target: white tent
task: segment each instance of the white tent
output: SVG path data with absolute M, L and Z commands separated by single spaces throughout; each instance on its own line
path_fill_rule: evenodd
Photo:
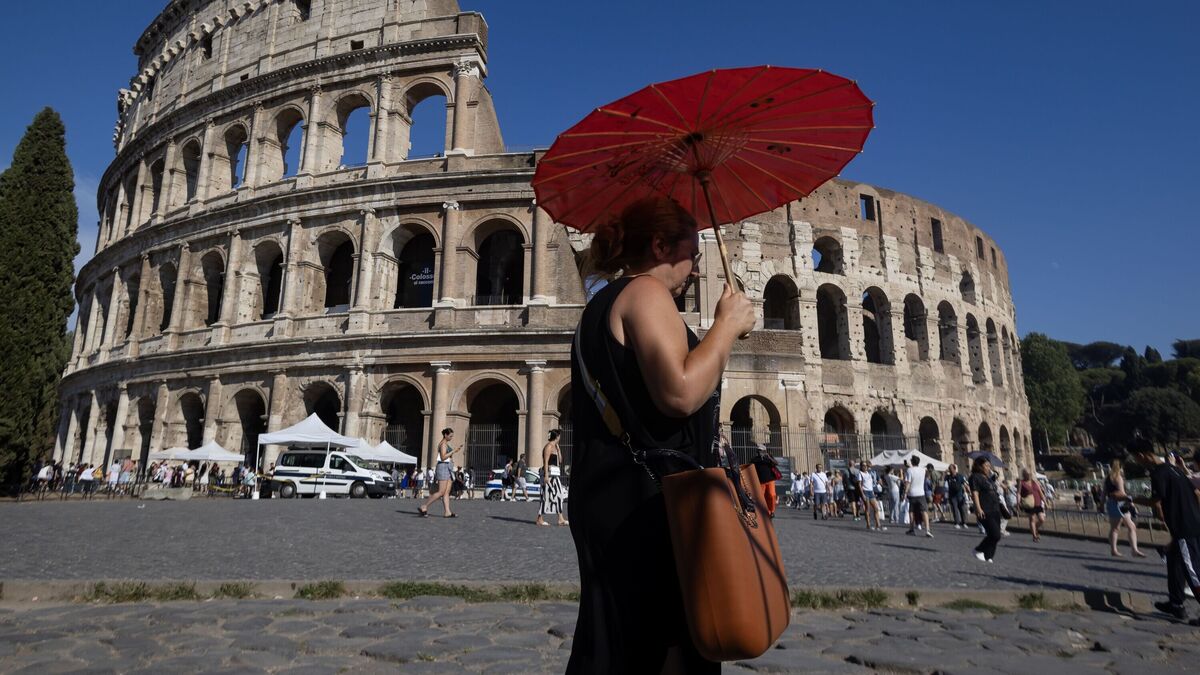
M 218 445 L 214 440 L 199 448 L 189 452 L 188 460 L 192 460 L 204 462 L 227 462 L 242 463 L 245 459 L 244 455 L 231 452 Z
M 151 452 L 148 457 L 149 461 L 189 461 L 192 457 L 192 451 L 186 448 L 170 448 L 170 449 Z
M 378 462 L 399 464 L 404 465 L 414 465 L 418 463 L 416 457 L 407 454 L 397 449 L 385 440 L 376 446 L 356 449 L 353 452 L 364 459 L 371 460 Z
M 344 436 L 327 427 L 315 413 L 304 420 L 288 428 L 278 431 L 259 435 L 258 445 L 284 445 L 315 448 L 352 448 L 357 446 L 360 439 Z
M 925 467 L 932 463 L 935 471 L 943 472 L 948 470 L 949 464 L 933 458 L 916 450 L 888 450 L 880 453 L 870 459 L 871 464 L 875 466 L 897 466 L 904 465 L 911 466 L 911 459 L 915 456 L 919 458 L 919 466 Z

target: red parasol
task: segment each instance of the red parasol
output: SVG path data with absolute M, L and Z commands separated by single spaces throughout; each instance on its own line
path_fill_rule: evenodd
M 593 112 L 559 137 L 539 163 L 532 182 L 539 205 L 558 222 L 587 233 L 596 223 L 620 213 L 626 205 L 650 195 L 667 195 L 697 215 L 705 208 L 717 236 L 727 281 L 733 283 L 727 253 L 718 225 L 742 220 L 806 196 L 835 175 L 860 151 L 873 125 L 872 104 L 853 81 L 819 70 L 764 66 L 710 71 L 650 86 Z

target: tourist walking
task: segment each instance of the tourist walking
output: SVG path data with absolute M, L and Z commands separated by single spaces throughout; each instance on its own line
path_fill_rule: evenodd
M 956 530 L 966 528 L 967 482 L 965 477 L 959 473 L 956 464 L 950 464 L 946 478 L 947 490 L 947 501 Z
M 888 492 L 889 518 L 890 523 L 894 525 L 903 523 L 901 512 L 901 497 L 902 479 L 898 474 L 898 470 L 888 466 L 885 474 L 886 486 Z
M 1019 504 L 1021 511 L 1027 515 L 1033 542 L 1040 542 L 1039 526 L 1045 521 L 1044 495 L 1040 484 L 1033 477 L 1028 469 L 1022 469 L 1021 480 L 1018 487 Z
M 530 501 L 527 489 L 527 479 L 525 475 L 527 466 L 523 458 L 519 458 L 514 465 L 514 482 L 515 486 L 513 490 L 513 497 L 515 502 L 518 488 L 521 492 L 523 501 Z
M 811 495 L 813 507 L 813 517 L 815 521 L 819 517 L 823 520 L 828 519 L 829 491 L 829 481 L 827 476 L 821 469 L 821 464 L 817 464 L 811 476 Z
M 869 462 L 862 462 L 859 467 L 860 485 L 864 509 L 864 517 L 868 530 L 884 531 L 888 528 L 881 526 L 879 503 L 876 490 L 878 479 L 873 468 L 870 467 Z
M 83 499 L 92 499 L 94 495 L 95 485 L 95 470 L 89 463 L 81 469 L 78 479 L 82 487 Z
M 436 466 L 434 477 L 437 482 L 437 490 L 419 506 L 418 511 L 421 517 L 428 517 L 428 507 L 439 500 L 443 502 L 444 512 L 444 517 L 451 518 L 457 517 L 450 509 L 450 492 L 452 484 L 452 465 L 450 459 L 458 450 L 451 447 L 454 433 L 452 429 L 446 428 L 441 431 L 441 437 L 437 449 L 438 460 Z
M 1178 620 L 1186 620 L 1187 612 L 1184 604 L 1189 588 L 1193 598 L 1200 602 L 1200 497 L 1187 472 L 1177 466 L 1162 461 L 1156 456 L 1149 440 L 1138 438 L 1129 448 L 1135 462 L 1150 470 L 1151 497 L 1133 500 L 1152 507 L 1167 526 L 1171 539 L 1167 549 L 1168 585 L 1168 600 L 1154 603 L 1154 607 Z M 1200 625 L 1200 619 L 1192 619 L 1192 625 Z
M 974 550 L 975 557 L 980 561 L 993 562 L 997 544 L 1002 539 L 1000 524 L 1003 518 L 999 494 L 990 476 L 992 470 L 990 462 L 983 456 L 979 456 L 973 461 L 969 485 L 973 498 L 976 518 L 985 530 L 985 538 Z
M 764 493 L 764 501 L 770 517 L 774 517 L 777 504 L 777 496 L 775 482 L 782 477 L 775 459 L 769 454 L 764 446 L 760 444 L 758 448 L 758 452 L 753 462 Z
M 542 452 L 542 486 L 539 512 L 534 524 L 549 526 L 543 517 L 548 514 L 557 515 L 558 526 L 570 525 L 563 512 L 563 489 L 561 478 L 560 456 L 561 452 L 559 446 L 560 430 L 554 429 L 548 433 L 548 441 L 544 446 Z
M 689 455 L 705 466 L 715 466 L 721 377 L 737 338 L 754 328 L 754 311 L 747 296 L 726 286 L 716 306 L 714 320 L 702 341 L 683 323 L 674 301 L 697 274 L 699 239 L 694 218 L 677 203 L 666 198 L 648 198 L 628 206 L 619 219 L 601 224 L 596 231 L 581 275 L 611 280 L 584 307 L 573 352 L 572 388 L 575 441 L 571 478 L 571 527 L 579 558 L 582 595 L 567 673 L 718 673 L 721 664 L 705 660 L 696 650 L 687 627 L 663 497 L 647 469 L 636 462 L 629 448 L 610 432 L 589 392 L 602 390 L 634 448 L 672 449 Z
M 917 525 L 923 525 L 925 536 L 929 538 L 933 537 L 929 527 L 928 499 L 926 493 L 926 473 L 927 469 L 919 466 L 920 457 L 915 456 L 911 457 L 911 464 L 906 471 L 905 479 L 908 489 L 908 500 L 911 517 L 911 522 L 906 534 L 912 535 L 916 534 Z
M 1110 471 L 1104 482 L 1105 510 L 1110 522 L 1109 542 L 1111 556 L 1122 557 L 1118 545 L 1120 527 L 1124 525 L 1128 532 L 1131 552 L 1136 557 L 1145 557 L 1144 553 L 1139 549 L 1138 542 L 1137 526 L 1132 517 L 1133 501 L 1126 492 L 1122 460 L 1114 459 L 1110 465 Z

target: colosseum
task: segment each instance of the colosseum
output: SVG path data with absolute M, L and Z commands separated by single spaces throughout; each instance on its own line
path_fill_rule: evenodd
M 587 240 L 554 222 L 537 205 L 529 182 L 541 152 L 507 152 L 487 87 L 488 26 L 480 13 L 462 11 L 455 0 L 171 0 L 135 43 L 139 72 L 119 95 L 114 157 L 98 189 L 99 233 L 95 255 L 81 270 L 76 287 L 80 318 L 64 380 L 56 459 L 100 463 L 119 456 L 145 460 L 151 450 L 216 441 L 265 469 L 280 450 L 255 440 L 315 413 L 333 429 L 374 442 L 384 439 L 428 462 L 437 428 L 452 427 L 467 444 L 466 464 L 480 471 L 542 444 L 547 429 L 562 428 L 570 463 L 570 338 L 585 300 L 576 261 Z M 803 200 L 725 229 L 737 278 L 759 309 L 760 327 L 738 345 L 722 384 L 723 421 L 740 452 L 762 443 L 801 467 L 893 448 L 918 448 L 947 460 L 977 448 L 993 449 L 1007 461 L 1031 464 L 1029 424 L 1006 259 L 989 236 L 960 217 L 914 197 L 838 178 Z M 711 231 L 703 234 L 700 277 L 677 302 L 688 324 L 703 333 L 725 280 Z M 417 119 L 436 119 L 439 139 L 444 107 L 444 149 L 421 157 L 412 152 Z

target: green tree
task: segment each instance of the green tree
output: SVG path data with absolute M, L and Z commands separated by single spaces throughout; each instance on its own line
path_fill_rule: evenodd
M 1150 364 L 1162 363 L 1163 359 L 1159 351 L 1150 346 L 1146 346 L 1143 357 L 1147 363 Z
M 1193 339 L 1187 340 L 1181 339 L 1173 342 L 1172 346 L 1175 358 L 1179 359 L 1191 357 L 1194 358 L 1200 358 L 1200 339 Z
M 1102 368 L 1112 366 L 1124 353 L 1127 347 L 1112 342 L 1102 341 L 1097 341 L 1084 345 L 1068 345 L 1068 354 L 1077 369 Z
M 1200 405 L 1182 393 L 1176 390 L 1157 387 L 1147 387 L 1134 392 L 1121 407 L 1120 414 L 1123 430 L 1128 439 L 1136 433 L 1161 445 L 1176 443 L 1182 439 L 1200 437 Z
M 67 322 L 73 308 L 73 261 L 79 249 L 76 238 L 78 213 L 73 194 L 73 174 L 65 149 L 65 128 L 57 112 L 47 108 L 38 113 L 15 149 L 10 167 L 0 176 L 0 298 L 0 359 L 0 413 L 0 483 L 11 484 L 25 478 L 33 459 L 47 455 L 52 448 L 57 420 L 57 384 L 70 353 L 66 337 Z
M 1120 361 L 1120 369 L 1124 371 L 1126 376 L 1125 381 L 1126 388 L 1129 393 L 1147 385 L 1144 371 L 1146 366 L 1145 359 L 1138 355 L 1132 347 L 1126 347 Z
M 1025 376 L 1025 386 L 1030 408 L 1031 425 L 1034 429 L 1048 432 L 1051 442 L 1064 442 L 1069 431 L 1084 411 L 1084 391 L 1078 374 L 1075 370 L 1064 345 L 1039 333 L 1030 333 L 1021 342 L 1021 355 Z

